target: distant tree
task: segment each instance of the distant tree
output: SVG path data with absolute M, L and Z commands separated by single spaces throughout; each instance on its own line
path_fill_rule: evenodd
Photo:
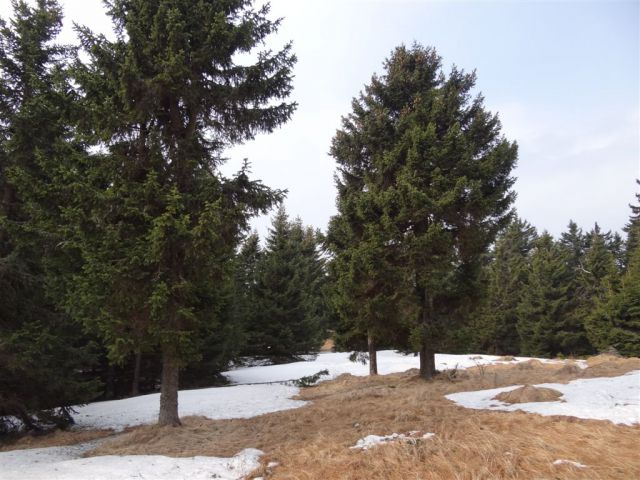
M 619 278 L 616 274 L 614 255 L 610 248 L 606 251 L 606 237 L 596 229 L 591 233 L 596 237 L 593 242 L 596 247 L 591 254 L 589 265 L 592 275 L 585 278 L 593 293 L 593 306 L 586 316 L 587 328 L 594 344 L 601 350 L 613 347 L 621 354 L 629 356 L 640 356 L 640 244 L 639 240 L 640 228 L 640 206 L 631 205 L 632 212 L 630 220 L 625 229 L 628 234 L 623 266 L 624 272 Z
M 568 267 L 566 254 L 548 233 L 544 232 L 536 241 L 531 257 L 527 284 L 518 308 L 519 312 L 519 319 L 517 327 L 520 336 L 521 350 L 522 354 L 533 356 L 553 356 L 560 352 L 558 333 L 560 331 L 568 300 L 568 293 L 570 285 L 570 272 Z
M 486 273 L 487 287 L 486 299 L 476 315 L 477 321 L 474 329 L 475 337 L 473 344 L 482 351 L 502 355 L 509 354 L 514 355 L 520 353 L 520 337 L 518 333 L 519 306 L 528 288 L 530 255 L 537 237 L 536 229 L 525 221 L 516 216 L 503 232 L 497 238 L 493 254 Z
M 566 232 L 562 233 L 559 243 L 561 248 L 565 253 L 568 270 L 568 280 L 567 302 L 565 306 L 565 313 L 557 326 L 557 341 L 559 352 L 565 355 L 584 355 L 593 353 L 594 349 L 589 340 L 585 328 L 584 311 L 591 304 L 588 290 L 584 288 L 581 281 L 584 271 L 585 256 L 588 245 L 587 239 L 575 222 L 570 221 Z
M 115 29 L 115 42 L 82 28 L 78 30 L 88 61 L 77 65 L 76 81 L 82 93 L 86 119 L 81 126 L 84 134 L 100 150 L 92 157 L 89 170 L 77 187 L 86 198 L 69 209 L 66 220 L 73 226 L 71 242 L 82 252 L 84 268 L 68 292 L 68 308 L 104 339 L 112 360 L 121 360 L 137 349 L 162 352 L 162 365 L 159 425 L 178 425 L 179 370 L 202 354 L 202 342 L 210 336 L 212 325 L 219 325 L 222 306 L 226 304 L 232 268 L 231 260 L 252 214 L 264 213 L 284 195 L 248 178 L 247 165 L 230 180 L 219 173 L 223 148 L 253 138 L 257 132 L 270 132 L 289 119 L 296 105 L 285 102 L 291 90 L 291 70 L 295 59 L 288 45 L 278 52 L 261 52 L 250 63 L 237 64 L 237 55 L 251 51 L 278 28 L 279 22 L 268 20 L 269 5 L 254 10 L 249 1 L 205 2 L 194 0 L 113 0 L 106 4 Z M 225 328 L 216 328 L 217 335 L 225 335 Z
M 28 429 L 38 429 L 52 423 L 62 427 L 71 423 L 70 406 L 91 399 L 96 393 L 97 383 L 82 374 L 94 361 L 91 345 L 78 328 L 62 311 L 57 277 L 72 273 L 76 264 L 62 253 L 57 245 L 65 239 L 59 234 L 60 210 L 64 204 L 64 192 L 56 182 L 71 157 L 83 154 L 82 148 L 70 140 L 72 100 L 68 75 L 69 50 L 54 43 L 62 23 L 62 9 L 55 0 L 17 1 L 11 1 L 14 16 L 8 23 L 0 19 L 0 345 L 0 433 L 8 427 L 4 420 L 16 416 Z
M 605 298 L 596 304 L 596 308 L 590 319 L 593 333 L 598 335 L 598 339 L 601 346 L 607 345 L 614 348 L 621 354 L 627 356 L 640 356 L 640 247 L 636 246 L 635 251 L 630 258 L 627 270 L 620 280 L 618 291 L 611 288 L 607 290 Z
M 248 325 L 247 352 L 251 354 L 269 355 L 275 357 L 289 357 L 317 350 L 323 338 L 324 310 L 323 285 L 326 273 L 323 260 L 320 256 L 319 246 L 320 242 L 316 232 L 309 228 L 305 228 L 299 220 L 290 221 L 284 207 L 281 207 L 274 217 L 265 248 L 258 263 L 255 295 L 256 305 L 250 319 L 252 323 Z
M 517 147 L 502 137 L 498 118 L 485 110 L 482 96 L 470 97 L 475 84 L 475 74 L 467 74 L 454 67 L 447 77 L 442 71 L 440 58 L 433 49 L 415 45 L 410 49 L 399 46 L 385 63 L 385 75 L 374 76 L 362 95 L 353 102 L 353 116 L 347 119 L 335 138 L 347 147 L 337 158 L 339 165 L 351 167 L 348 173 L 362 178 L 363 204 L 358 208 L 376 213 L 380 220 L 376 228 L 381 239 L 378 243 L 400 252 L 403 277 L 410 288 L 414 314 L 407 318 L 412 344 L 420 353 L 420 374 L 429 379 L 435 372 L 434 352 L 443 338 L 443 333 L 451 329 L 456 310 L 464 300 L 474 295 L 482 257 L 498 232 L 508 221 L 514 194 L 509 192 L 514 180 L 509 176 L 517 158 Z
M 640 244 L 640 193 L 635 193 L 637 205 L 630 205 L 631 211 L 631 215 L 628 223 L 625 225 L 624 230 L 627 235 L 625 247 L 625 255 L 624 268 L 630 264 L 632 255 Z M 636 183 L 640 186 L 640 179 L 636 179 Z
M 616 260 L 609 247 L 610 233 L 601 231 L 600 227 L 596 224 L 593 230 L 588 234 L 589 244 L 580 273 L 579 281 L 585 300 L 581 313 L 590 342 L 595 347 L 601 351 L 609 347 L 609 336 L 610 324 L 601 316 L 595 313 L 596 307 L 606 301 L 607 297 L 617 290 L 619 283 L 619 272 L 616 265 Z
M 258 301 L 258 278 L 260 263 L 264 254 L 260 246 L 260 239 L 257 233 L 253 231 L 243 242 L 235 258 L 234 269 L 233 315 L 245 334 L 249 330 L 255 325 L 258 316 L 260 312 L 260 307 Z M 246 337 L 243 341 L 242 349 L 246 346 Z

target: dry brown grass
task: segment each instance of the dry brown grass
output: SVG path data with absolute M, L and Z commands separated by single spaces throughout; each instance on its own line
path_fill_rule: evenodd
M 114 435 L 113 430 L 95 430 L 65 431 L 57 430 L 51 433 L 43 435 L 34 435 L 28 434 L 20 437 L 10 442 L 0 444 L 0 452 L 19 449 L 42 448 L 48 447 L 73 445 L 98 439 L 108 437 Z
M 514 404 L 519 403 L 540 402 L 557 401 L 562 395 L 562 393 L 553 389 L 526 385 L 510 391 L 500 393 L 492 398 L 495 400 L 501 401 L 505 403 Z
M 321 348 L 320 349 L 321 352 L 332 352 L 335 346 L 335 341 L 330 338 L 325 340 Z
M 428 382 L 418 379 L 416 371 L 372 378 L 343 375 L 336 379 L 302 391 L 300 397 L 313 403 L 300 409 L 278 412 L 249 419 L 215 421 L 200 417 L 187 417 L 182 428 L 148 426 L 135 429 L 97 448 L 91 455 L 122 454 L 158 454 L 176 456 L 210 455 L 231 456 L 247 446 L 264 450 L 263 465 L 255 474 L 271 479 L 303 480 L 312 479 L 376 480 L 439 479 L 579 479 L 640 478 L 640 460 L 636 450 L 640 440 L 640 427 L 617 426 L 609 422 L 580 420 L 568 417 L 546 417 L 518 412 L 495 412 L 470 410 L 459 407 L 443 397 L 449 393 L 520 384 L 569 381 L 578 377 L 615 376 L 640 367 L 640 359 L 616 359 L 598 363 L 584 370 L 571 368 L 571 362 L 561 365 L 548 365 L 537 361 L 472 369 L 458 372 L 454 382 L 445 375 Z M 435 437 L 413 445 L 400 443 L 377 447 L 365 452 L 348 449 L 359 439 L 370 434 L 405 433 L 412 430 L 436 433 Z M 589 466 L 583 470 L 569 465 L 554 466 L 553 461 L 558 459 L 573 460 Z M 280 465 L 272 470 L 265 466 L 272 460 Z

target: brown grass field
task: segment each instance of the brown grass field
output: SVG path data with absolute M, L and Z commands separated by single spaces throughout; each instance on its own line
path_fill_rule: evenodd
M 370 378 L 347 375 L 301 391 L 300 398 L 312 402 L 302 408 L 268 414 L 249 419 L 211 420 L 201 417 L 185 417 L 180 428 L 148 426 L 137 427 L 106 441 L 89 455 L 159 454 L 173 456 L 213 455 L 230 456 L 247 447 L 263 449 L 262 467 L 247 478 L 262 476 L 266 479 L 418 480 L 423 479 L 640 479 L 640 426 L 619 426 L 606 421 L 582 420 L 570 417 L 549 417 L 519 412 L 495 412 L 465 409 L 444 398 L 449 393 L 513 385 L 550 382 L 563 383 L 575 379 L 618 375 L 640 368 L 640 360 L 600 356 L 589 359 L 589 368 L 582 370 L 571 364 L 550 365 L 535 361 L 461 370 L 453 377 L 443 374 L 431 381 L 420 380 L 415 371 Z M 435 437 L 412 444 L 398 443 L 383 445 L 364 451 L 349 449 L 359 439 L 370 434 L 406 433 L 415 430 L 435 433 Z M 556 459 L 572 460 L 588 466 L 582 469 L 569 465 L 552 465 Z M 30 446 L 36 447 L 57 444 L 50 439 L 34 439 Z M 278 462 L 278 467 L 268 468 L 268 462 Z M 106 435 L 110 432 L 99 432 L 95 435 Z

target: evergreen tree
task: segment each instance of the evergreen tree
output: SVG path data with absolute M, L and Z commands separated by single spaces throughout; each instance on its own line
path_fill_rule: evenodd
M 535 247 L 532 253 L 527 285 L 519 305 L 519 319 L 517 327 L 520 338 L 522 354 L 533 356 L 554 356 L 561 350 L 558 336 L 566 309 L 570 284 L 570 275 L 566 254 L 546 231 L 535 241 Z
M 350 174 L 352 170 L 362 178 L 363 204 L 357 208 L 377 213 L 379 218 L 378 243 L 398 250 L 402 259 L 403 277 L 411 287 L 415 314 L 409 323 L 413 345 L 420 352 L 422 377 L 429 378 L 435 373 L 434 354 L 463 300 L 474 296 L 482 257 L 498 231 L 508 222 L 513 195 L 510 190 L 514 180 L 509 176 L 517 158 L 517 148 L 500 134 L 499 119 L 485 110 L 482 96 L 472 99 L 470 93 L 475 85 L 475 76 L 453 68 L 449 76 L 443 75 L 440 57 L 432 50 L 416 45 L 410 49 L 399 47 L 386 62 L 384 76 L 375 76 L 359 99 L 353 101 L 353 114 L 333 141 L 343 146 L 333 154 L 342 168 Z
M 474 342 L 474 346 L 489 353 L 501 355 L 508 354 L 512 355 L 519 354 L 521 350 L 520 339 L 517 328 L 520 312 L 520 304 L 528 288 L 528 282 L 530 254 L 537 237 L 535 228 L 525 221 L 515 217 L 505 230 L 498 236 L 486 276 L 488 282 L 486 300 L 477 313 L 477 324 L 474 329 L 477 337 Z
M 580 269 L 580 275 L 579 280 L 585 301 L 580 312 L 590 341 L 593 346 L 601 351 L 609 347 L 609 334 L 610 324 L 601 316 L 596 313 L 596 307 L 606 301 L 607 296 L 618 289 L 619 275 L 614 256 L 609 247 L 610 233 L 601 231 L 600 227 L 596 224 L 594 228 L 588 235 L 589 245 L 584 258 L 584 262 Z
M 639 231 L 640 206 L 631 205 L 632 212 L 630 220 L 625 229 L 628 234 L 624 259 L 624 273 L 618 278 L 614 260 L 616 248 L 605 251 L 606 239 L 597 228 L 591 233 L 596 237 L 593 243 L 597 247 L 591 254 L 588 266 L 592 275 L 586 276 L 586 282 L 593 292 L 592 310 L 585 315 L 587 327 L 593 343 L 601 350 L 613 347 L 622 355 L 640 356 L 640 254 Z M 614 239 L 613 245 L 618 244 Z
M 316 350 L 322 341 L 324 307 L 322 294 L 325 277 L 324 262 L 320 257 L 318 248 L 319 242 L 316 232 L 303 226 L 299 220 L 290 222 L 285 210 L 282 206 L 273 219 L 266 246 L 258 265 L 258 271 L 256 287 L 256 306 L 252 324 L 248 326 L 249 333 L 247 353 L 286 358 Z
M 560 248 L 564 250 L 567 261 L 569 286 L 567 293 L 567 303 L 565 307 L 565 313 L 558 326 L 557 339 L 559 353 L 566 355 L 584 355 L 593 353 L 594 349 L 587 336 L 584 323 L 584 314 L 585 308 L 590 302 L 587 291 L 583 288 L 581 281 L 588 242 L 582 231 L 575 222 L 570 221 L 566 232 L 562 233 L 560 240 Z
M 237 322 L 245 333 L 255 325 L 260 311 L 258 300 L 258 276 L 260 263 L 264 254 L 260 246 L 260 240 L 257 233 L 253 231 L 244 241 L 235 259 L 234 293 L 233 304 L 233 315 Z M 246 337 L 243 343 L 243 349 L 246 345 Z
M 66 64 L 71 52 L 54 43 L 62 22 L 61 8 L 55 0 L 38 0 L 32 7 L 28 2 L 16 0 L 12 2 L 14 18 L 8 23 L 0 19 L 0 290 L 2 297 L 0 304 L 0 418 L 15 416 L 27 427 L 36 429 L 49 422 L 62 426 L 72 422 L 69 406 L 92 399 L 97 384 L 81 374 L 93 361 L 91 346 L 60 308 L 56 276 L 70 272 L 69 259 L 61 255 L 57 245 L 62 239 L 56 226 L 60 219 L 59 209 L 64 200 L 62 191 L 55 182 L 67 159 L 83 152 L 69 140 L 71 126 L 68 114 L 72 107 Z M 0 420 L 0 433 L 6 424 Z
M 80 28 L 81 43 L 90 60 L 77 66 L 76 80 L 82 92 L 87 115 L 83 130 L 91 142 L 105 147 L 91 159 L 90 168 L 79 187 L 81 201 L 66 212 L 66 218 L 74 228 L 72 242 L 82 253 L 84 268 L 68 291 L 68 308 L 105 339 L 111 360 L 122 359 L 137 349 L 162 352 L 162 365 L 159 425 L 179 425 L 177 398 L 180 369 L 199 355 L 213 325 L 220 324 L 222 307 L 226 305 L 234 252 L 251 214 L 263 213 L 283 196 L 248 178 L 246 166 L 230 180 L 219 173 L 222 148 L 252 138 L 258 132 L 270 132 L 289 119 L 296 105 L 285 102 L 291 88 L 291 69 L 295 60 L 288 45 L 279 52 L 260 52 L 253 64 L 235 64 L 237 54 L 250 52 L 280 25 L 268 19 L 269 6 L 254 10 L 248 0 L 233 0 L 221 3 L 192 0 L 114 0 L 107 4 L 117 37 L 114 42 Z M 216 328 L 217 336 L 225 335 L 225 328 Z
M 624 263 L 623 268 L 630 264 L 632 254 L 634 253 L 640 244 L 640 193 L 635 194 L 638 204 L 636 205 L 630 205 L 631 211 L 632 211 L 629 222 L 625 225 L 624 230 L 627 235 L 625 249 Z M 636 182 L 640 187 L 640 180 L 636 178 Z
M 370 219 L 358 238 L 350 222 L 359 222 L 358 218 L 351 217 L 344 208 L 339 214 L 331 219 L 327 241 L 330 250 L 334 255 L 331 264 L 334 281 L 332 287 L 332 303 L 339 316 L 337 343 L 343 348 L 368 351 L 370 375 L 378 375 L 377 350 L 378 346 L 398 346 L 398 337 L 402 316 L 409 314 L 405 300 L 408 294 L 405 281 L 401 277 L 402 271 L 393 260 L 397 257 L 397 249 L 385 243 L 381 237 L 378 222 Z
M 598 332 L 592 330 L 593 333 L 598 335 L 599 342 L 601 346 L 607 345 L 613 347 L 621 354 L 627 356 L 640 356 L 640 247 L 636 246 L 635 252 L 632 253 L 627 270 L 620 280 L 620 285 L 618 291 L 609 289 L 604 300 L 596 304 L 596 308 L 591 317 L 590 323 L 593 329 L 603 329 Z

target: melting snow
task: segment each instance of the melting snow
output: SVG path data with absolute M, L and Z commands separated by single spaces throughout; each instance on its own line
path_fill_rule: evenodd
M 301 407 L 307 402 L 290 399 L 299 392 L 298 388 L 282 385 L 239 385 L 241 386 L 224 387 L 179 391 L 179 412 L 181 416 L 197 415 L 215 419 L 246 418 L 277 411 Z M 151 394 L 126 399 L 93 403 L 82 407 L 76 407 L 77 414 L 73 416 L 80 428 L 93 428 L 122 430 L 124 427 L 157 422 L 159 407 L 159 394 Z
M 356 444 L 349 448 L 354 449 L 367 450 L 375 446 L 382 444 L 387 444 L 393 442 L 403 442 L 412 444 L 416 444 L 419 440 L 431 438 L 436 434 L 432 433 L 426 433 L 420 437 L 418 431 L 411 431 L 407 435 L 403 434 L 394 433 L 385 436 L 369 435 L 358 440 Z
M 55 447 L 4 452 L 0 453 L 0 463 L 2 467 L 0 474 L 0 480 L 78 480 L 126 480 L 135 478 L 161 480 L 209 480 L 213 478 L 223 480 L 238 480 L 244 478 L 253 470 L 259 467 L 259 458 L 262 452 L 255 449 L 246 449 L 231 458 L 205 457 L 200 456 L 184 458 L 177 458 L 153 455 L 117 456 L 103 456 L 87 458 L 76 458 L 82 453 L 93 448 L 95 441 L 71 447 Z
M 550 388 L 560 391 L 563 395 L 559 401 L 553 402 L 536 402 L 517 404 L 507 404 L 493 399 L 498 393 L 511 391 L 522 385 L 486 390 L 448 394 L 447 398 L 466 408 L 511 411 L 519 410 L 548 416 L 553 415 L 571 416 L 586 419 L 609 420 L 615 423 L 630 425 L 640 423 L 640 369 L 618 377 L 606 378 L 578 379 L 566 384 L 559 384 L 551 383 L 535 385 L 537 387 Z
M 239 368 L 222 373 L 234 384 L 245 384 L 267 382 L 282 382 L 311 375 L 325 369 L 329 371 L 329 378 L 334 378 L 342 374 L 347 373 L 358 376 L 366 376 L 369 372 L 369 366 L 349 361 L 349 352 L 340 352 L 338 353 L 321 353 L 313 361 L 302 361 L 279 365 Z M 435 354 L 436 366 L 438 370 L 471 368 L 480 365 L 500 364 L 527 361 L 532 358 L 518 357 L 511 361 L 502 361 L 501 357 L 489 355 L 465 355 Z M 390 350 L 378 351 L 378 367 L 380 375 L 403 372 L 407 370 L 419 368 L 419 357 L 412 354 L 407 355 Z M 562 361 L 542 359 L 537 359 L 545 363 L 557 363 Z
M 582 464 L 578 462 L 573 461 L 569 460 L 560 459 L 553 461 L 553 465 L 561 465 L 565 464 L 573 466 L 577 468 L 587 468 L 587 465 Z

